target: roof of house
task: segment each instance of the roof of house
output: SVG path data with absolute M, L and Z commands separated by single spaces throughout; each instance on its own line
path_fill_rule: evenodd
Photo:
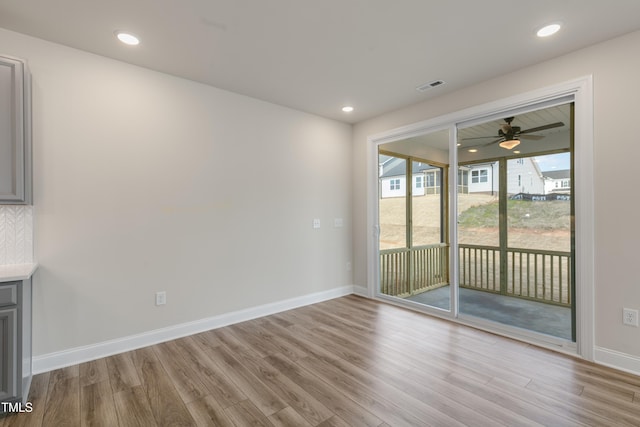
M 406 175 L 406 163 L 405 159 L 392 157 L 384 158 L 381 157 L 382 173 L 379 178 L 393 177 L 396 176 L 402 176 Z M 413 167 L 413 174 L 424 172 L 422 171 L 436 169 L 438 168 L 423 162 L 414 162 Z
M 542 174 L 545 178 L 556 179 L 566 179 L 570 178 L 570 171 L 571 170 L 567 169 L 566 170 L 562 170 L 546 171 L 542 172 Z

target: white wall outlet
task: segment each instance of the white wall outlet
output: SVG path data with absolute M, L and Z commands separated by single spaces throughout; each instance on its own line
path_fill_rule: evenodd
M 639 326 L 639 321 L 638 317 L 639 315 L 639 311 L 637 310 L 627 308 L 623 308 L 623 324 L 626 325 L 637 327 Z
M 340 228 L 344 226 L 344 222 L 343 218 L 334 218 L 334 227 L 336 228 Z
M 320 219 L 316 218 L 314 219 L 313 220 L 312 225 L 314 229 L 319 229 L 321 224 L 320 221 Z
M 166 303 L 166 291 L 160 291 L 162 292 L 157 292 L 155 295 L 155 301 L 156 306 L 165 305 Z

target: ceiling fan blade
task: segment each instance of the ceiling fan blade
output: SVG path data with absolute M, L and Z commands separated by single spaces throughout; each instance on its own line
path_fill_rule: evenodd
M 545 138 L 541 135 L 532 135 L 524 134 L 526 135 L 521 135 L 517 136 L 521 139 L 538 140 Z
M 555 123 L 549 124 L 537 127 L 524 130 L 520 132 L 520 134 L 531 133 L 535 132 L 554 128 L 564 126 L 564 122 L 557 122 Z
M 515 136 L 517 138 L 533 140 L 539 140 L 545 137 L 541 135 L 527 135 L 527 134 L 558 127 L 564 126 L 564 122 L 557 122 L 541 126 L 520 131 L 516 131 L 510 134 L 488 136 L 478 137 L 461 138 L 460 141 L 475 140 L 491 138 L 498 138 L 490 142 L 483 144 L 474 145 L 486 147 L 505 140 L 505 138 L 511 139 Z M 505 126 L 509 129 L 516 130 L 520 127 L 511 127 L 508 123 Z M 501 128 L 502 134 L 505 131 Z
M 496 142 L 504 140 L 504 138 L 499 138 L 494 141 L 487 143 L 472 143 L 471 145 L 465 144 L 463 145 L 459 143 L 458 145 L 458 149 L 469 149 L 479 147 L 485 147 L 492 144 L 496 143 Z
M 495 140 L 488 143 L 481 145 L 484 147 L 489 146 L 494 144 L 506 140 L 503 138 L 499 138 Z
M 466 138 L 461 138 L 461 140 L 468 140 L 481 139 L 492 138 L 496 138 L 501 137 L 498 135 L 495 135 L 493 136 L 474 137 Z

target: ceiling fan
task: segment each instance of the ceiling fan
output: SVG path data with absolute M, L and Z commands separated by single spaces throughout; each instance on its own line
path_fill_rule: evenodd
M 483 137 L 463 138 L 463 140 L 481 139 L 488 138 L 498 138 L 482 146 L 489 146 L 498 142 L 501 148 L 511 149 L 520 144 L 520 139 L 540 140 L 545 137 L 542 135 L 532 135 L 532 133 L 554 128 L 564 126 L 564 122 L 558 122 L 532 128 L 523 130 L 518 126 L 512 126 L 511 123 L 514 119 L 513 117 L 504 118 L 505 124 L 501 125 L 498 131 L 498 135 L 495 135 Z

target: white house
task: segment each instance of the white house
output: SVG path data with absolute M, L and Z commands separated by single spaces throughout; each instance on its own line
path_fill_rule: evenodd
M 511 195 L 520 193 L 531 194 L 544 194 L 545 188 L 545 180 L 533 156 L 524 158 L 512 159 L 507 162 L 508 172 L 507 194 Z M 463 166 L 459 167 L 458 181 L 459 193 L 478 193 L 497 194 L 499 190 L 499 161 L 487 163 L 481 163 Z M 406 195 L 406 163 L 405 159 L 386 156 L 380 156 L 379 169 L 379 193 L 381 198 L 394 197 L 402 197 Z M 440 193 L 441 177 L 441 169 L 426 163 L 414 161 L 412 171 L 412 196 Z
M 544 179 L 534 157 L 508 160 L 508 180 L 507 191 L 509 195 L 518 193 L 533 194 L 544 194 Z
M 571 185 L 570 170 L 567 169 L 565 170 L 547 171 L 543 172 L 544 180 L 545 194 L 555 194 L 553 193 L 563 194 L 570 193 Z
M 380 155 L 379 172 L 380 198 L 396 197 L 402 197 L 406 195 L 406 162 L 404 159 Z M 441 169 L 426 163 L 414 161 L 412 165 L 412 196 L 421 196 L 427 194 L 437 194 L 440 192 L 441 176 Z

